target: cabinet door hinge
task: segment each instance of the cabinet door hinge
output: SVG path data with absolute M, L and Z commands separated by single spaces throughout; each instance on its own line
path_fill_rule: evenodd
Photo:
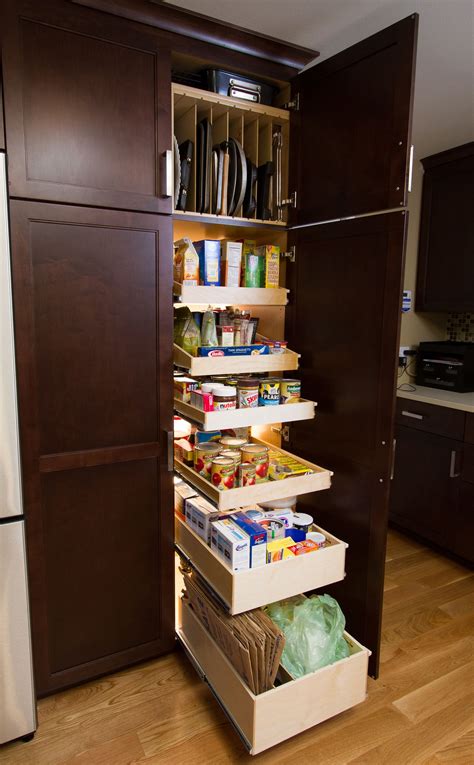
M 299 111 L 300 105 L 300 98 L 299 93 L 296 93 L 293 99 L 283 105 L 283 108 L 294 111 Z
M 296 208 L 297 202 L 297 192 L 293 191 L 287 199 L 283 199 L 281 203 L 282 206 L 286 206 Z
M 283 252 L 281 253 L 281 257 L 288 258 L 289 262 L 294 263 L 296 259 L 296 249 L 295 245 L 292 245 L 287 252 Z
M 285 425 L 281 426 L 273 426 L 271 427 L 271 431 L 275 433 L 280 435 L 281 439 L 285 442 L 289 442 L 290 436 L 290 432 L 289 425 Z

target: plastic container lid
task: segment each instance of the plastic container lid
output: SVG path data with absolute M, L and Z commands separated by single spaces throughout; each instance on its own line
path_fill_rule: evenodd
M 214 388 L 214 393 L 219 396 L 226 397 L 236 397 L 237 393 L 237 389 L 232 386 L 228 386 L 220 385 L 217 390 Z
M 210 382 L 212 383 L 203 383 L 201 386 L 201 391 L 207 393 L 211 393 L 215 391 L 216 389 L 220 388 L 225 387 L 224 383 L 216 383 Z
M 308 526 L 308 527 L 312 525 L 314 521 L 313 517 L 308 514 L 304 513 L 295 513 L 294 515 L 293 522 L 294 526 L 299 527 L 304 526 Z

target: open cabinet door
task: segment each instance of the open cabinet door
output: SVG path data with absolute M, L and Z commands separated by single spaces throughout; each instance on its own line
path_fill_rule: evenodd
M 300 225 L 405 206 L 410 150 L 410 131 L 418 17 L 414 14 L 298 75 L 293 82 L 293 96 L 299 98 L 299 109 L 291 114 L 290 191 L 297 191 L 296 210 L 291 210 L 290 221 L 292 225 Z
M 287 284 L 290 289 L 290 303 L 287 313 L 287 335 L 290 347 L 297 347 L 302 357 L 300 370 L 304 397 L 317 401 L 316 419 L 290 425 L 288 450 L 334 471 L 333 485 L 329 491 L 298 497 L 298 507 L 314 516 L 315 521 L 349 543 L 345 580 L 329 590 L 339 601 L 346 615 L 348 627 L 360 641 L 372 650 L 370 672 L 376 676 L 378 665 L 393 432 L 397 354 L 400 318 L 405 236 L 407 214 L 402 211 L 301 228 L 290 232 L 290 243 L 296 246 L 296 261 L 288 265 Z

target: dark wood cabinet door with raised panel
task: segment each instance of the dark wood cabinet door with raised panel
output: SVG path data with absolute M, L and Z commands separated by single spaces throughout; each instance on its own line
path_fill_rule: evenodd
M 474 482 L 469 482 L 461 481 L 460 487 L 459 504 L 455 523 L 451 525 L 450 543 L 451 549 L 454 553 L 474 565 L 474 547 L 473 543 L 474 535 Z
M 399 425 L 396 432 L 396 451 L 390 501 L 390 518 L 397 524 L 449 550 L 452 523 L 456 520 L 460 485 L 459 468 L 462 458 L 462 443 L 454 440 L 410 427 Z
M 418 311 L 463 312 L 474 311 L 474 219 L 473 210 L 474 188 L 474 142 L 422 159 L 424 170 L 417 276 L 416 307 Z
M 41 695 L 166 651 L 173 646 L 173 545 L 171 476 L 167 467 L 167 432 L 172 431 L 171 222 L 169 217 L 30 202 L 11 202 L 13 282 L 22 458 L 37 691 Z
M 300 374 L 304 396 L 318 402 L 315 420 L 291 424 L 289 450 L 334 471 L 333 483 L 330 491 L 299 497 L 298 502 L 321 524 L 349 543 L 345 582 L 329 589 L 340 602 L 352 633 L 372 650 L 371 673 L 377 674 L 388 510 L 387 506 L 393 427 L 396 351 L 398 343 L 406 215 L 400 212 L 298 229 L 290 233 L 290 242 L 296 245 L 296 262 L 286 267 L 291 300 L 287 310 L 287 333 L 289 344 L 301 353 Z
M 132 22 L 54 0 L 39 3 L 27 0 L 17 3 L 8 0 L 8 17 L 2 33 L 6 126 L 9 161 L 10 195 L 15 197 L 162 213 L 171 213 L 171 197 L 165 196 L 164 181 L 165 151 L 171 149 L 170 68 L 169 52 L 159 49 L 154 33 Z
M 293 93 L 299 95 L 299 110 L 291 114 L 291 140 L 290 191 L 297 190 L 296 210 L 291 210 L 292 224 L 299 225 L 398 207 L 405 204 L 407 183 L 418 15 L 412 15 L 311 68 L 296 77 L 293 84 Z

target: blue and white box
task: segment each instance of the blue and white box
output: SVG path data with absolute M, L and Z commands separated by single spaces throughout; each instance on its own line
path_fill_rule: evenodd
M 266 549 L 267 545 L 267 534 L 265 529 L 243 512 L 232 513 L 231 520 L 248 535 L 250 542 L 250 567 L 253 568 L 261 566 L 267 563 Z
M 200 240 L 193 243 L 199 258 L 200 284 L 206 286 L 220 286 L 221 254 L 221 245 L 220 240 Z

